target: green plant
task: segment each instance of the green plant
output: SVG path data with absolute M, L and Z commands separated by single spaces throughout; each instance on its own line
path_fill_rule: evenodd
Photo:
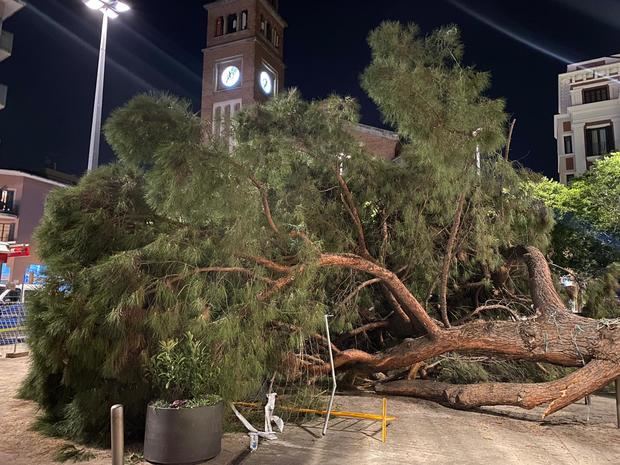
M 66 443 L 58 449 L 54 455 L 54 461 L 63 463 L 71 461 L 75 463 L 88 461 L 95 458 L 95 455 L 91 452 L 83 448 L 77 448 L 72 444 Z
M 161 407 L 184 407 L 189 408 L 217 403 L 220 397 L 208 395 L 213 385 L 215 370 L 211 362 L 208 351 L 203 341 L 197 339 L 189 331 L 181 341 L 175 339 L 160 342 L 160 351 L 154 355 L 151 359 L 148 371 L 154 390 L 158 397 L 158 401 L 155 405 Z

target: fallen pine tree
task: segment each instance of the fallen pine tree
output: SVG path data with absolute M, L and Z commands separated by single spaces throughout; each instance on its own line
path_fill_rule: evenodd
M 106 124 L 106 136 L 119 161 L 86 175 L 78 185 L 51 193 L 37 235 L 38 252 L 49 268 L 46 286 L 30 303 L 28 321 L 32 365 L 21 394 L 42 405 L 42 429 L 78 440 L 107 441 L 109 404 L 123 403 L 128 436 L 141 437 L 146 403 L 153 400 L 147 365 L 162 341 L 180 338 L 189 331 L 207 347 L 210 361 L 203 369 L 210 391 L 233 401 L 254 400 L 276 372 L 302 387 L 326 381 L 329 368 L 323 315 L 334 314 L 331 324 L 336 367 L 340 376 L 373 375 L 385 380 L 376 390 L 442 400 L 459 406 L 550 403 L 549 414 L 617 377 L 618 331 L 616 323 L 570 315 L 557 292 L 543 255 L 553 223 L 550 210 L 527 189 L 527 175 L 502 157 L 507 121 L 502 101 L 486 98 L 489 76 L 461 63 L 462 49 L 456 28 L 442 28 L 423 38 L 415 26 L 386 23 L 370 35 L 373 61 L 362 77 L 362 85 L 402 139 L 398 160 L 379 159 L 354 137 L 359 114 L 354 100 L 336 97 L 308 103 L 294 90 L 242 111 L 232 123 L 236 142 L 232 147 L 191 111 L 188 104 L 169 96 L 138 96 L 114 113 Z M 451 386 L 415 376 L 427 370 L 420 364 L 451 352 L 582 368 L 562 379 L 539 385 L 492 384 Z M 477 149 L 484 155 L 478 165 L 474 156 Z

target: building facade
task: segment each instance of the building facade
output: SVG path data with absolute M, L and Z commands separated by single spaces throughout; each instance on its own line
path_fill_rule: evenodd
M 558 112 L 554 119 L 554 129 L 557 146 L 558 170 L 560 182 L 565 184 L 575 177 L 584 173 L 599 159 L 620 147 L 620 54 L 568 65 L 566 73 L 560 74 L 558 78 Z
M 21 0 L 0 0 L 0 62 L 5 60 L 11 56 L 13 47 L 13 34 L 4 29 L 4 24 L 5 20 L 17 12 L 25 6 Z M 6 106 L 8 90 L 7 86 L 1 83 L 0 84 L 0 110 L 4 109 Z
M 285 69 L 283 61 L 284 31 L 287 25 L 278 13 L 278 0 L 220 0 L 208 4 L 206 8 L 208 12 L 207 45 L 203 51 L 204 55 L 202 106 L 202 115 L 204 120 L 211 122 L 214 134 L 226 137 L 229 133 L 231 119 L 245 106 L 264 101 L 278 93 L 283 82 Z
M 66 187 L 66 184 L 51 180 L 42 177 L 19 171 L 0 169 L 0 242 L 11 242 L 30 245 L 30 255 L 21 257 L 10 257 L 2 265 L 2 284 L 18 284 L 29 281 L 32 275 L 37 275 L 42 272 L 43 266 L 36 252 L 36 244 L 33 240 L 33 233 L 43 216 L 45 201 L 51 190 L 61 187 Z

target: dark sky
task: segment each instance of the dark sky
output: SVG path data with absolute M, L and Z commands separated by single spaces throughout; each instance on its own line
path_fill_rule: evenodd
M 383 20 L 415 21 L 426 32 L 446 23 L 456 23 L 461 27 L 466 48 L 466 62 L 493 74 L 492 96 L 506 98 L 509 112 L 518 119 L 511 157 L 533 169 L 554 177 L 556 170 L 555 142 L 553 136 L 553 118 L 557 105 L 557 74 L 565 69 L 565 61 L 579 61 L 620 52 L 617 40 L 620 23 L 620 0 L 530 0 L 526 1 L 452 0 L 281 0 L 280 12 L 290 26 L 285 34 L 286 87 L 297 86 L 307 99 L 321 98 L 333 92 L 352 95 L 362 103 L 363 123 L 381 125 L 380 117 L 359 87 L 359 76 L 370 59 L 366 38 L 368 32 Z M 27 0 L 29 6 L 7 21 L 4 28 L 15 33 L 14 56 L 0 64 L 0 82 L 9 85 L 8 107 L 0 113 L 0 168 L 38 170 L 50 163 L 67 172 L 78 174 L 86 169 L 100 29 L 100 16 L 82 5 L 81 0 Z M 202 55 L 206 34 L 206 13 L 203 8 L 204 0 L 125 0 L 133 6 L 132 12 L 111 23 L 108 44 L 108 64 L 105 89 L 104 116 L 139 92 L 149 89 L 161 89 L 191 99 L 198 112 L 201 89 Z M 102 149 L 101 161 L 110 161 L 114 156 L 107 146 Z

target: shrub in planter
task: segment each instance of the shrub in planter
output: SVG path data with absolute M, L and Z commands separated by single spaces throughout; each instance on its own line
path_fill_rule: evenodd
M 210 362 L 208 351 L 201 342 L 188 333 L 182 341 L 174 340 L 161 342 L 160 351 L 151 359 L 149 374 L 154 388 L 160 397 L 148 406 L 147 412 L 144 449 L 144 456 L 147 461 L 157 464 L 189 464 L 201 462 L 217 456 L 221 449 L 223 406 L 222 399 L 218 396 L 209 394 L 212 386 L 214 369 Z

